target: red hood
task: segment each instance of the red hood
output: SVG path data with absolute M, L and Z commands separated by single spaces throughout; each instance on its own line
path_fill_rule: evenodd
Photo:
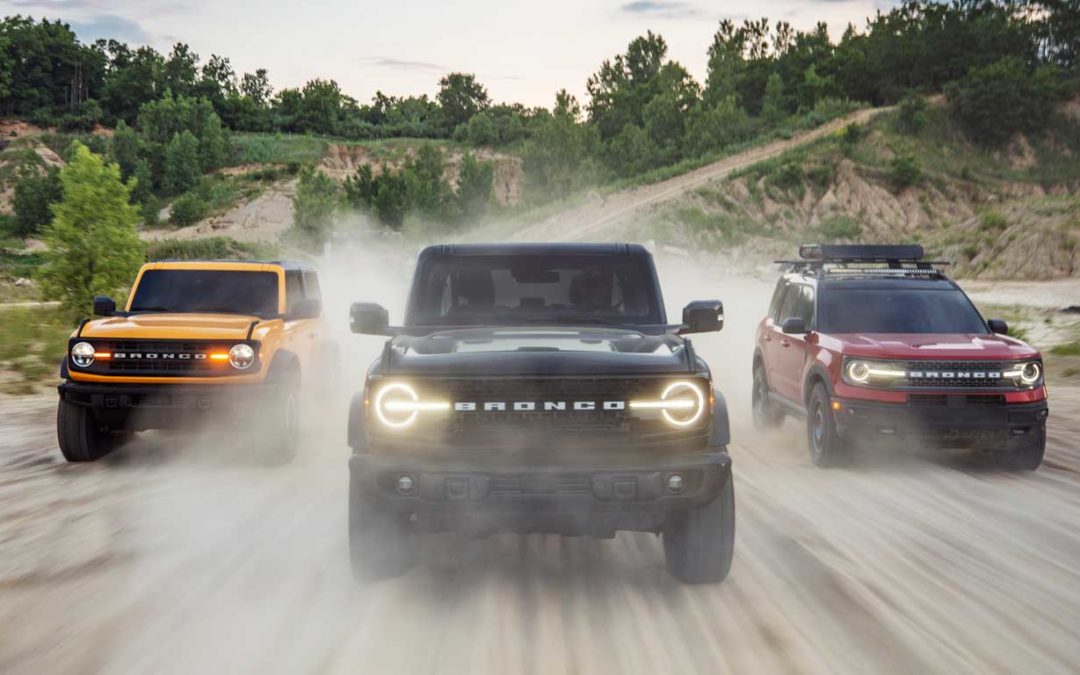
M 1039 356 L 1039 352 L 1020 340 L 995 334 L 835 334 L 830 336 L 842 342 L 842 351 L 845 355 L 896 359 L 929 360 L 933 359 L 954 360 L 978 359 L 997 360 L 1030 358 Z

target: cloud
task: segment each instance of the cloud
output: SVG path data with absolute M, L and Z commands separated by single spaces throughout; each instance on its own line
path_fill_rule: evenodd
M 108 14 L 92 15 L 84 19 L 75 19 L 67 21 L 78 37 L 84 43 L 91 43 L 100 38 L 113 39 L 121 42 L 142 44 L 150 42 L 150 37 L 140 24 L 133 20 L 120 16 Z
M 620 9 L 624 13 L 640 15 L 646 15 L 661 18 L 686 18 L 700 16 L 701 12 L 698 8 L 688 3 L 675 0 L 633 0 L 622 5 Z
M 437 71 L 441 72 L 449 69 L 437 64 L 429 62 L 399 59 L 388 57 L 364 57 L 359 60 L 369 66 L 399 70 L 424 71 Z

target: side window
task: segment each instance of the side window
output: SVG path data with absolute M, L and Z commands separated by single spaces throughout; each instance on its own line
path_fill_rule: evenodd
M 317 273 L 313 271 L 310 270 L 303 272 L 304 282 L 305 297 L 318 300 L 321 300 L 321 293 Z
M 788 318 L 796 316 L 795 309 L 800 292 L 800 286 L 793 284 L 789 284 L 785 293 L 775 322 L 779 325 Z
M 775 322 L 781 321 L 778 315 L 784 295 L 784 292 L 787 287 L 787 281 L 782 277 L 777 283 L 776 287 L 772 296 L 768 312 L 768 316 Z
M 813 326 L 815 289 L 809 285 L 803 285 L 799 287 L 799 293 L 793 316 L 802 318 L 808 328 Z
M 285 275 L 286 289 L 286 312 L 292 311 L 297 301 L 303 299 L 301 276 L 300 271 L 286 271 Z

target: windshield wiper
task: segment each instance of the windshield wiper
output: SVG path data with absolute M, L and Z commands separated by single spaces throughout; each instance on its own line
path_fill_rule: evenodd
M 175 311 L 174 309 L 161 306 L 146 306 L 144 307 L 136 307 L 131 309 L 129 313 L 144 313 L 148 312 L 159 313 L 170 313 Z

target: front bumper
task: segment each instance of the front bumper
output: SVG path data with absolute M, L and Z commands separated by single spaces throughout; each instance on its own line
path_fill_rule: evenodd
M 837 429 L 841 436 L 910 436 L 952 438 L 958 439 L 1003 436 L 1022 436 L 1045 425 L 1049 410 L 1047 400 L 1028 403 L 999 403 L 980 401 L 976 398 L 959 395 L 946 395 L 927 400 L 890 403 L 848 399 L 832 399 L 841 408 L 834 413 Z
M 619 530 L 660 531 L 668 515 L 703 506 L 714 500 L 731 478 L 731 458 L 724 450 L 642 465 L 623 466 L 601 465 L 523 465 L 515 466 L 422 462 L 401 457 L 354 453 L 349 462 L 352 488 L 384 508 L 408 515 L 412 523 L 422 532 L 455 530 L 482 533 L 503 531 L 538 532 L 609 537 Z M 683 478 L 683 489 L 677 493 L 668 488 L 668 478 L 677 474 Z M 413 480 L 413 490 L 403 494 L 398 488 L 398 478 L 405 475 Z
M 203 385 L 175 384 L 127 384 L 85 383 L 68 380 L 57 386 L 61 401 L 91 408 L 99 418 L 115 423 L 123 423 L 133 430 L 180 427 L 209 417 L 251 409 L 264 399 L 265 393 L 273 387 L 272 383 Z

